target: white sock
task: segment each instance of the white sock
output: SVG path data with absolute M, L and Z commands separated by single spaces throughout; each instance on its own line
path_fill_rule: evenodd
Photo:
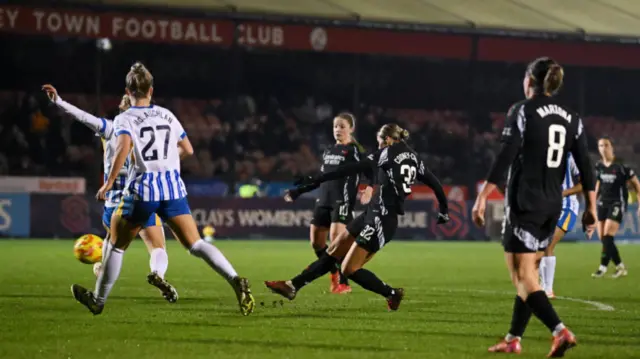
M 213 245 L 201 239 L 194 243 L 190 250 L 191 254 L 202 259 L 208 263 L 211 268 L 212 268 L 231 283 L 231 280 L 238 276 L 235 270 L 229 261 L 225 257 L 220 250 Z
M 158 274 L 159 277 L 164 279 L 164 277 L 168 267 L 168 254 L 164 248 L 154 248 L 150 254 L 150 269 L 152 273 L 154 272 Z
M 122 265 L 124 251 L 122 249 L 112 248 L 104 259 L 102 270 L 97 279 L 94 294 L 95 294 L 97 303 L 103 305 L 105 302 L 115 282 L 119 276 Z
M 505 337 L 505 340 L 508 342 L 510 342 L 516 339 L 521 340 L 521 337 L 512 335 L 513 334 L 508 333 Z
M 566 328 L 564 324 L 563 323 L 559 323 L 554 329 L 552 333 L 553 333 L 553 336 L 555 336 L 559 335 L 562 330 Z
M 542 259 L 546 259 L 545 268 L 545 286 L 544 288 L 547 293 L 553 292 L 554 278 L 555 274 L 556 262 L 556 256 L 549 256 Z
M 546 281 L 547 283 L 546 276 L 546 258 L 548 257 L 542 257 L 540 262 L 539 269 L 540 284 L 543 290 L 546 288 Z
M 600 271 L 604 273 L 608 272 L 607 271 L 607 266 L 601 265 L 600 264 L 599 269 Z
M 618 269 L 625 269 L 624 263 L 620 262 L 622 263 L 620 263 L 615 267 Z
M 106 257 L 107 257 L 110 250 L 111 250 L 112 246 L 110 239 L 110 235 L 108 233 L 107 235 L 103 241 L 102 254 L 102 262 L 104 262 Z

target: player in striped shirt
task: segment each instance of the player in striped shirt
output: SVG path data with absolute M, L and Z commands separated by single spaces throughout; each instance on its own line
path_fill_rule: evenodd
M 545 250 L 541 260 L 539 270 L 542 288 L 546 293 L 549 298 L 555 298 L 553 287 L 556 264 L 556 258 L 554 252 L 554 248 L 559 241 L 564 237 L 566 233 L 572 231 L 578 218 L 579 206 L 577 195 L 583 191 L 582 185 L 578 181 L 580 174 L 572 155 L 570 153 L 568 156 L 565 174 L 562 186 L 563 196 L 562 211 L 555 229 L 551 242 Z
M 166 300 L 173 303 L 177 301 L 178 294 L 174 287 L 164 279 L 168 266 L 168 256 L 166 251 L 164 231 L 159 217 L 153 215 L 143 226 L 140 235 L 150 254 L 150 273 L 147 277 L 148 282 L 158 288 Z M 54 86 L 46 84 L 42 87 L 53 103 L 70 115 L 76 120 L 93 130 L 97 136 L 101 138 L 104 151 L 104 181 L 110 171 L 116 149 L 116 139 L 114 132 L 113 121 L 102 118 L 98 118 L 84 111 L 65 101 L 59 96 Z M 127 158 L 112 187 L 106 194 L 102 220 L 107 233 L 104 243 L 103 253 L 107 253 L 110 245 L 109 236 L 112 215 L 123 195 L 127 174 L 127 170 L 131 164 L 130 158 Z M 124 96 L 119 109 L 124 112 L 130 107 L 127 96 Z M 101 271 L 102 262 L 94 264 L 94 274 L 99 275 Z
M 180 242 L 195 256 L 201 258 L 228 281 L 234 290 L 243 315 L 249 315 L 253 310 L 255 303 L 250 290 L 248 280 L 239 276 L 223 254 L 214 246 L 201 238 L 187 201 L 187 193 L 180 175 L 180 159 L 193 154 L 193 148 L 182 126 L 173 113 L 162 107 L 150 104 L 153 91 L 153 76 L 141 63 L 135 63 L 126 77 L 126 92 L 133 106 L 114 119 L 114 134 L 117 143 L 113 161 L 105 183 L 96 196 L 100 199 L 105 198 L 112 188 L 129 155 L 133 153 L 134 163 L 129 167 L 124 193 L 115 211 L 111 225 L 112 247 L 105 257 L 102 275 L 98 277 L 94 293 L 75 283 L 72 287 L 72 292 L 76 300 L 85 306 L 94 314 L 101 314 L 107 298 L 120 272 L 124 251 L 149 218 L 157 215 L 168 224 Z

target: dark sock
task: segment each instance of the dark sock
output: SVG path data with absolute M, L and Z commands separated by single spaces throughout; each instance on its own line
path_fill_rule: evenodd
M 516 295 L 514 304 L 510 330 L 509 329 L 509 334 L 518 337 L 522 337 L 530 319 L 532 315 L 532 311 L 530 307 L 523 301 L 521 297 L 517 296 Z
M 603 240 L 601 257 L 601 265 L 607 267 L 610 261 L 611 257 L 609 256 L 608 249 L 604 242 L 604 237 Z
M 291 280 L 293 285 L 296 290 L 299 290 L 307 284 L 331 271 L 332 268 L 335 268 L 337 260 L 326 253 L 308 267 L 302 273 Z
M 355 282 L 365 289 L 371 291 L 380 295 L 386 298 L 394 294 L 394 289 L 383 282 L 372 272 L 362 268 L 348 276 L 348 278 Z
M 530 293 L 526 301 L 526 303 L 531 309 L 534 315 L 543 322 L 543 323 L 549 330 L 553 332 L 557 326 L 561 321 L 558 316 L 553 307 L 546 294 L 542 289 L 533 293 Z
M 341 272 L 343 271 L 339 271 L 339 283 L 345 285 L 349 285 L 349 282 L 347 276 L 346 276 Z M 338 265 L 338 269 L 340 268 Z
M 603 244 L 607 247 L 607 251 L 608 255 L 614 263 L 616 266 L 620 264 L 621 260 L 619 252 L 617 247 L 614 241 L 614 237 L 612 236 L 603 236 Z
M 326 255 L 327 248 L 326 246 L 320 249 L 314 249 L 314 251 L 318 259 L 320 259 L 325 253 Z M 333 274 L 339 271 L 339 266 L 337 263 L 336 266 L 333 268 L 332 268 L 330 272 Z

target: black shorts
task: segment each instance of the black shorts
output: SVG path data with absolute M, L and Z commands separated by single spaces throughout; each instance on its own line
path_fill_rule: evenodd
M 560 212 L 556 215 L 550 216 L 540 216 L 540 218 L 530 218 L 522 219 L 512 214 L 503 221 L 502 238 L 502 243 L 505 252 L 514 253 L 533 253 L 545 250 L 551 241 L 559 218 Z
M 374 254 L 392 240 L 398 225 L 398 218 L 397 214 L 393 213 L 382 215 L 377 211 L 367 210 L 354 219 L 347 227 L 347 231 L 351 236 L 356 238 L 356 243 L 361 247 Z
M 625 206 L 621 203 L 606 203 L 602 204 L 598 204 L 597 213 L 598 221 L 604 221 L 608 219 L 612 220 L 618 223 L 622 223 L 623 218 L 625 210 Z
M 353 218 L 353 208 L 348 204 L 341 205 L 336 205 L 335 207 L 327 206 L 316 206 L 313 213 L 313 217 L 310 223 L 318 227 L 330 227 L 331 223 L 339 223 L 346 224 L 351 222 Z

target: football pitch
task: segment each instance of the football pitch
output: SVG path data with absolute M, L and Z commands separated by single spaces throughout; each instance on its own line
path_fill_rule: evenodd
M 166 278 L 179 290 L 180 298 L 176 304 L 166 303 L 157 290 L 146 283 L 148 256 L 141 241 L 136 241 L 126 253 L 122 272 L 102 315 L 94 316 L 72 298 L 68 287 L 74 282 L 93 288 L 95 279 L 91 267 L 74 260 L 71 240 L 0 240 L 0 358 L 264 358 L 488 358 L 502 355 L 486 353 L 487 347 L 496 343 L 508 330 L 514 293 L 505 268 L 502 251 L 498 243 L 392 242 L 367 266 L 392 286 L 406 288 L 406 296 L 398 312 L 388 312 L 383 299 L 354 285 L 354 292 L 347 295 L 327 294 L 329 278 L 321 278 L 301 291 L 295 301 L 280 303 L 281 298 L 269 292 L 262 284 L 263 280 L 289 279 L 315 259 L 307 241 L 216 241 L 240 274 L 251 279 L 257 304 L 255 312 L 247 318 L 239 314 L 234 294 L 228 284 L 200 260 L 191 256 L 173 240 L 168 243 L 169 267 Z M 579 345 L 566 356 L 577 358 L 640 358 L 640 267 L 640 245 L 621 245 L 620 250 L 630 274 L 623 279 L 591 279 L 590 274 L 597 268 L 600 248 L 597 244 L 561 243 L 557 249 L 556 295 L 562 297 L 553 302 L 562 319 L 576 333 Z M 533 317 L 523 341 L 523 358 L 544 358 L 550 347 L 550 333 Z

